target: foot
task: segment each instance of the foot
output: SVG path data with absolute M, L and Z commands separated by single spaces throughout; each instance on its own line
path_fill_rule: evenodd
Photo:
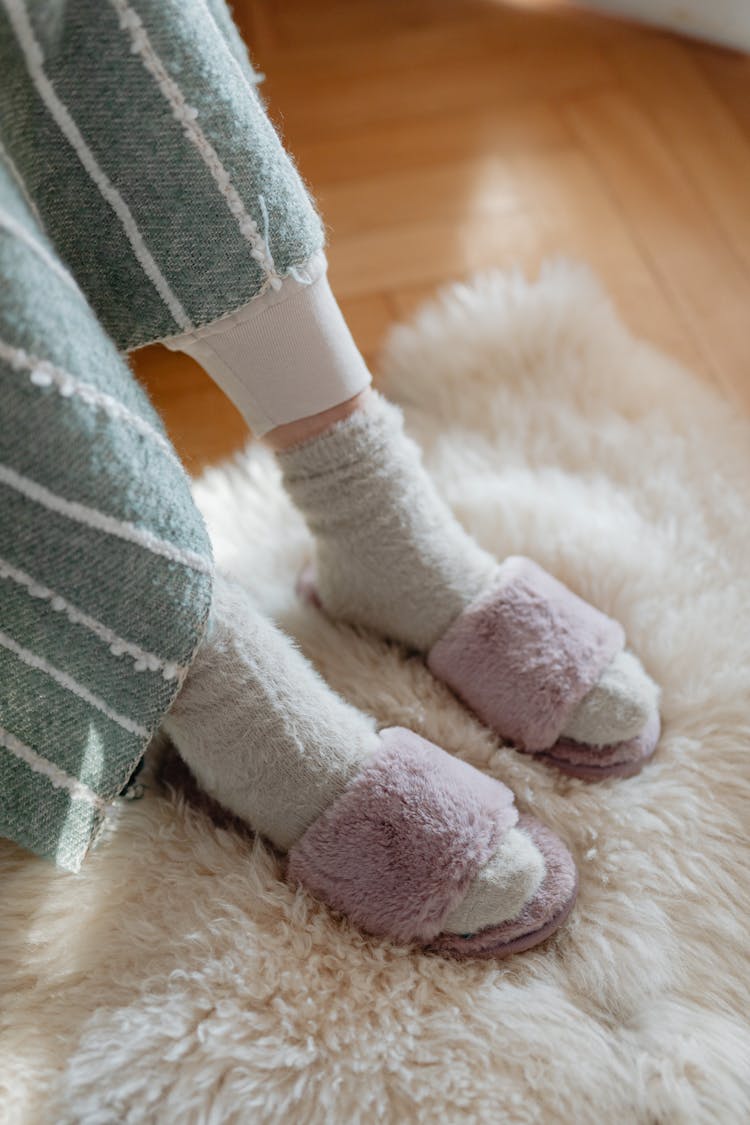
M 373 392 L 362 409 L 312 440 L 278 455 L 286 487 L 305 516 L 315 539 L 315 580 L 319 601 L 332 617 L 368 627 L 428 655 L 465 613 L 503 580 L 503 567 L 468 536 L 443 502 L 422 466 L 417 446 L 404 434 L 400 412 Z M 567 708 L 558 738 L 599 748 L 637 740 L 652 721 L 658 705 L 658 690 L 635 656 L 618 644 L 597 667 L 595 679 L 578 684 L 578 696 Z M 554 650 L 550 654 L 550 691 L 554 691 Z
M 378 732 L 373 721 L 336 696 L 282 633 L 258 614 L 240 588 L 217 578 L 208 632 L 163 726 L 202 787 L 214 798 L 289 855 L 289 876 L 367 931 L 441 950 L 451 956 L 499 956 L 538 944 L 564 921 L 576 895 L 575 865 L 561 841 L 532 817 L 519 818 L 510 790 L 400 727 Z

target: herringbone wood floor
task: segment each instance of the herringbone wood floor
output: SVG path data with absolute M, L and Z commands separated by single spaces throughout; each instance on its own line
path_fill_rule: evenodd
M 274 118 L 320 204 L 328 228 L 331 280 L 361 348 L 373 364 L 387 327 L 442 283 L 483 267 L 518 264 L 533 272 L 544 257 L 561 254 L 588 260 L 603 278 L 632 329 L 683 360 L 747 412 L 750 403 L 750 58 L 562 6 L 474 0 L 234 0 L 235 17 L 265 78 L 264 92 Z M 224 456 L 247 438 L 242 419 L 203 373 L 188 360 L 155 346 L 139 352 L 134 361 L 192 472 Z

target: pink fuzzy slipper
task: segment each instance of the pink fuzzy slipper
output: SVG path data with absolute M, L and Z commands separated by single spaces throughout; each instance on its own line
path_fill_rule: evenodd
M 435 676 L 447 684 L 485 724 L 519 748 L 571 775 L 589 780 L 636 775 L 654 752 L 660 732 L 659 713 L 654 712 L 637 738 L 602 747 L 576 742 L 561 735 L 573 710 L 596 684 L 613 657 L 623 649 L 625 638 L 622 626 L 577 596 L 530 559 L 510 556 L 501 566 L 495 587 L 463 612 L 429 651 L 426 663 Z
M 427 653 L 427 664 L 435 677 L 445 683 L 487 726 L 522 752 L 528 753 L 570 775 L 588 780 L 631 776 L 639 772 L 655 751 L 660 732 L 659 713 L 655 711 L 637 737 L 604 747 L 581 743 L 561 736 L 571 713 L 598 681 L 611 659 L 625 647 L 624 631 L 618 623 L 584 601 L 530 559 L 510 556 L 499 566 L 497 583 L 458 617 Z M 297 585 L 302 596 L 319 606 L 313 567 L 307 566 Z
M 531 816 L 519 817 L 511 790 L 404 728 L 391 728 L 380 733 L 382 747 L 348 786 L 340 797 L 313 823 L 289 853 L 288 877 L 368 932 L 401 943 L 415 943 L 427 949 L 453 958 L 499 958 L 534 947 L 553 933 L 567 919 L 577 894 L 577 875 L 573 860 L 560 838 Z M 536 890 L 513 916 L 471 935 L 445 931 L 446 919 L 465 898 L 471 883 L 497 852 L 511 828 L 526 834 L 543 858 L 543 874 Z

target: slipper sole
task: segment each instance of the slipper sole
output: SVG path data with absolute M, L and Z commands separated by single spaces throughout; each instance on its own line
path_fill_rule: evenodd
M 549 751 L 533 754 L 536 758 L 554 766 L 566 775 L 589 781 L 600 781 L 611 777 L 626 778 L 637 775 L 654 755 L 661 731 L 659 712 L 654 712 L 641 732 L 637 737 L 626 742 L 600 747 L 576 742 L 569 739 L 561 739 Z

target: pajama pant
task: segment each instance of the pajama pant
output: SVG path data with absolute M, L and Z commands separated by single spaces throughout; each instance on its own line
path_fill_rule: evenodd
M 203 633 L 211 599 L 212 551 L 183 469 L 146 397 L 120 353 L 159 340 L 193 354 L 238 403 L 257 433 L 335 405 L 363 389 L 369 379 L 327 286 L 321 224 L 307 192 L 264 112 L 246 52 L 222 0 L 0 0 L 0 528 L 0 834 L 75 871 L 178 691 Z

